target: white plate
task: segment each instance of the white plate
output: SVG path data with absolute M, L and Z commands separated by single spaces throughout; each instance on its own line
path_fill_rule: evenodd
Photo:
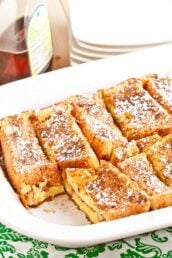
M 56 198 L 50 202 L 46 202 L 36 209 L 25 210 L 1 170 L 0 175 L 0 201 L 1 205 L 0 214 L 0 221 L 8 226 L 21 233 L 35 238 L 53 243 L 58 245 L 72 247 L 86 246 L 118 239 L 168 226 L 172 226 L 172 207 L 162 209 L 109 222 L 104 222 L 93 225 L 89 224 L 83 213 L 77 209 L 75 205 L 64 195 Z M 94 91 L 96 89 L 109 86 L 115 83 L 132 76 L 140 75 L 147 72 L 172 73 L 172 46 L 167 46 L 142 52 L 114 57 L 81 65 L 65 69 L 9 84 L 5 86 L 0 87 L 0 117 L 29 109 L 43 107 L 63 99 L 67 96 L 78 93 Z
M 79 63 L 83 63 L 88 62 L 95 60 L 96 59 L 93 59 L 90 57 L 89 56 L 85 57 L 82 56 L 77 54 L 78 53 L 71 52 L 70 56 L 71 58 L 71 60 L 73 60 Z
M 69 2 L 72 32 L 75 38 L 86 42 L 103 45 L 128 45 L 151 44 L 166 42 L 172 40 L 172 31 L 170 28 L 170 24 L 172 24 L 172 17 L 171 13 L 172 7 L 172 1 L 168 0 L 128 0 L 130 1 L 124 0 L 85 0 L 82 1 L 78 0 L 70 0 Z
M 98 52 L 101 53 L 101 52 L 106 53 L 126 53 L 142 50 L 148 48 L 161 46 L 164 44 L 170 43 L 170 41 L 165 43 L 164 42 L 162 43 L 149 44 L 131 45 L 108 45 L 96 44 L 92 44 L 89 42 L 82 41 L 76 38 L 74 40 L 74 46 L 84 49 L 88 51 Z
M 78 46 L 72 46 L 72 50 L 71 48 L 72 53 L 76 54 L 76 55 L 90 58 L 95 59 L 110 57 L 111 56 L 116 54 L 114 53 L 108 53 L 100 52 L 92 51 L 85 49 L 82 48 Z

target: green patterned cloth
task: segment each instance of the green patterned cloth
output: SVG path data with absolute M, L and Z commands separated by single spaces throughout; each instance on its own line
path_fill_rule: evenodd
M 91 258 L 95 257 L 110 258 L 119 258 L 117 257 L 126 258 L 172 258 L 172 227 L 157 231 L 148 233 L 130 238 L 99 245 L 87 248 L 79 248 L 77 249 L 65 248 L 42 242 L 20 234 L 16 232 L 2 224 L 0 224 L 0 258 L 54 258 Z

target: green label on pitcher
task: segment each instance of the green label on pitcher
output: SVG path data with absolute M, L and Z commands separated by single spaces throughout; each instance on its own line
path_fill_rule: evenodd
M 47 67 L 52 57 L 52 45 L 50 29 L 48 15 L 46 7 L 44 5 L 40 5 L 35 11 L 29 23 L 27 34 L 27 43 L 29 59 L 30 64 L 30 68 L 32 76 L 34 76 L 44 71 Z

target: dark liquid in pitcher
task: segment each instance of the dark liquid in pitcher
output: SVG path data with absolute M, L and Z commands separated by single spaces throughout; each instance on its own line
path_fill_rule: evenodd
M 0 85 L 6 83 L 24 78 L 31 76 L 28 54 L 25 37 L 25 25 L 28 19 L 27 17 L 24 18 L 22 17 L 12 24 L 1 34 L 0 39 Z M 46 72 L 50 70 L 51 63 L 50 65 L 50 62 L 42 72 Z M 1 47 L 3 49 L 7 49 L 7 51 L 1 51 Z

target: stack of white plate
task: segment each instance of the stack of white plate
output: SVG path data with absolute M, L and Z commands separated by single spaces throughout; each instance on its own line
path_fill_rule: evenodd
M 148 48 L 153 47 L 172 42 L 172 30 L 170 26 L 172 23 L 172 17 L 171 13 L 172 7 L 172 0 L 89 0 L 70 0 L 69 3 L 72 35 L 71 58 L 71 64 L 73 65 L 115 55 L 123 54 Z

